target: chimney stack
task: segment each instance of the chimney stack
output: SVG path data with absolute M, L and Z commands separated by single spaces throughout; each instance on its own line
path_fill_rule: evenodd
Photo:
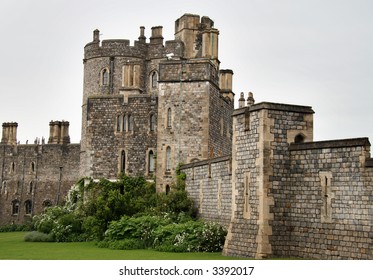
M 18 123 L 14 122 L 11 122 L 7 123 L 3 123 L 2 127 L 3 127 L 1 143 L 4 144 L 12 145 L 16 145 L 17 141 L 17 131 Z

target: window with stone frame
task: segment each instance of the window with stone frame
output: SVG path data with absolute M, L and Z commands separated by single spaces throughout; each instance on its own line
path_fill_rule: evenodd
M 122 150 L 120 156 L 120 172 L 124 174 L 125 174 L 126 160 L 126 154 L 124 150 Z
M 166 172 L 170 172 L 171 170 L 171 148 L 168 146 L 166 149 Z
M 35 171 L 35 163 L 33 162 L 31 162 L 30 166 L 30 170 L 33 174 Z
M 155 131 L 155 115 L 152 113 L 150 116 L 150 120 L 149 118 L 150 124 L 150 130 L 151 132 Z
M 122 123 L 122 116 L 120 115 L 117 116 L 116 127 L 116 131 L 119 132 L 121 131 L 122 126 L 121 121 Z
M 109 70 L 107 68 L 103 68 L 101 71 L 100 76 L 100 85 L 103 86 L 108 86 L 109 84 Z
M 123 115 L 122 124 L 122 131 L 125 132 L 126 132 L 127 126 L 127 119 L 126 115 Z
M 29 188 L 28 193 L 31 194 L 33 193 L 34 189 L 33 181 L 32 180 L 29 184 Z
M 12 162 L 11 167 L 10 173 L 12 174 L 16 173 L 15 172 L 16 167 L 14 162 Z
M 31 215 L 32 213 L 32 201 L 30 200 L 26 200 L 25 205 L 25 214 L 27 215 Z
M 17 200 L 13 200 L 11 204 L 12 208 L 12 215 L 18 215 L 19 213 L 19 201 Z
M 128 131 L 133 131 L 133 124 L 134 126 L 133 122 L 133 118 L 132 115 L 128 115 L 127 119 L 128 121 Z
M 122 75 L 122 86 L 125 87 L 139 87 L 140 85 L 140 73 L 141 75 L 140 65 L 134 64 L 127 64 L 123 66 Z
M 151 78 L 151 87 L 154 88 L 152 89 L 157 88 L 158 84 L 158 76 L 156 71 L 154 71 L 153 73 L 152 71 Z
M 171 128 L 172 124 L 172 113 L 171 108 L 168 108 L 167 113 L 167 127 L 170 128 Z
M 2 186 L 2 192 L 3 194 L 7 194 L 7 182 L 5 181 L 3 181 Z
M 154 154 L 152 150 L 150 150 L 148 154 L 148 173 L 150 174 L 154 173 L 155 167 L 155 161 Z

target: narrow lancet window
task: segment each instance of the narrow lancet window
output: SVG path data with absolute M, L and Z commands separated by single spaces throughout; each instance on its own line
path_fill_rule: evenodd
M 109 83 L 109 74 L 107 69 L 103 69 L 102 72 L 102 84 L 103 86 L 107 86 Z
M 151 114 L 150 117 L 150 131 L 154 131 L 155 129 L 155 118 L 154 114 Z
M 148 170 L 150 174 L 154 173 L 154 155 L 153 151 L 149 151 L 148 162 L 149 167 Z
M 124 174 L 125 173 L 126 157 L 124 149 L 121 153 L 120 160 L 120 172 Z
M 171 126 L 172 119 L 171 112 L 171 108 L 168 108 L 167 115 L 167 127 L 170 128 Z
M 168 146 L 166 149 L 166 170 L 167 172 L 171 171 L 171 148 Z

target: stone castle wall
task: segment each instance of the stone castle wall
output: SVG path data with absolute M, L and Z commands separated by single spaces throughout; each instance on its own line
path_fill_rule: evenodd
M 64 145 L 56 144 L 9 145 L 0 144 L 0 170 L 1 174 L 0 209 L 0 225 L 11 224 L 22 224 L 30 220 L 33 215 L 42 212 L 45 207 L 57 205 L 63 202 L 69 189 L 75 184 L 78 177 L 80 146 L 79 144 L 68 144 Z M 16 213 L 14 207 L 19 207 Z M 26 209 L 29 202 L 31 207 Z M 14 205 L 18 202 L 18 206 Z
M 187 189 L 198 207 L 201 217 L 213 221 L 220 220 L 225 226 L 229 215 L 230 219 L 224 253 L 230 255 L 260 258 L 275 256 L 297 257 L 315 259 L 372 259 L 372 180 L 373 170 L 370 155 L 370 144 L 367 138 L 316 142 L 312 142 L 313 132 L 312 108 L 308 107 L 268 103 L 262 103 L 235 110 L 233 122 L 232 167 L 232 176 L 223 168 L 213 168 L 229 163 L 228 159 L 215 158 L 209 161 L 193 163 L 182 167 L 187 176 Z M 217 197 L 224 198 L 231 211 L 219 216 L 221 205 Z M 231 196 L 218 196 L 218 189 Z M 305 143 L 293 143 L 300 140 Z
M 232 171 L 231 159 L 230 156 L 226 156 L 188 164 L 182 166 L 182 171 L 186 173 L 187 179 L 187 186 L 188 192 L 197 207 L 199 216 L 204 219 L 220 223 L 227 227 L 229 226 L 232 208 L 232 191 L 231 187 Z
M 290 176 L 288 184 L 272 190 L 276 203 L 272 210 L 275 216 L 273 226 L 272 246 L 274 255 L 295 255 L 302 258 L 323 259 L 373 259 L 372 240 L 372 231 L 373 221 L 372 202 L 373 186 L 372 182 L 373 168 L 365 166 L 369 155 L 370 145 L 367 138 L 296 144 L 290 146 Z

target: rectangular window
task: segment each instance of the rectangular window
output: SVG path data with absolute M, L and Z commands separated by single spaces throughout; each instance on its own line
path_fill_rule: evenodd
M 122 86 L 125 87 L 139 87 L 140 85 L 140 74 L 141 68 L 140 70 L 140 65 L 130 64 L 126 64 L 128 65 L 124 65 L 122 69 Z

